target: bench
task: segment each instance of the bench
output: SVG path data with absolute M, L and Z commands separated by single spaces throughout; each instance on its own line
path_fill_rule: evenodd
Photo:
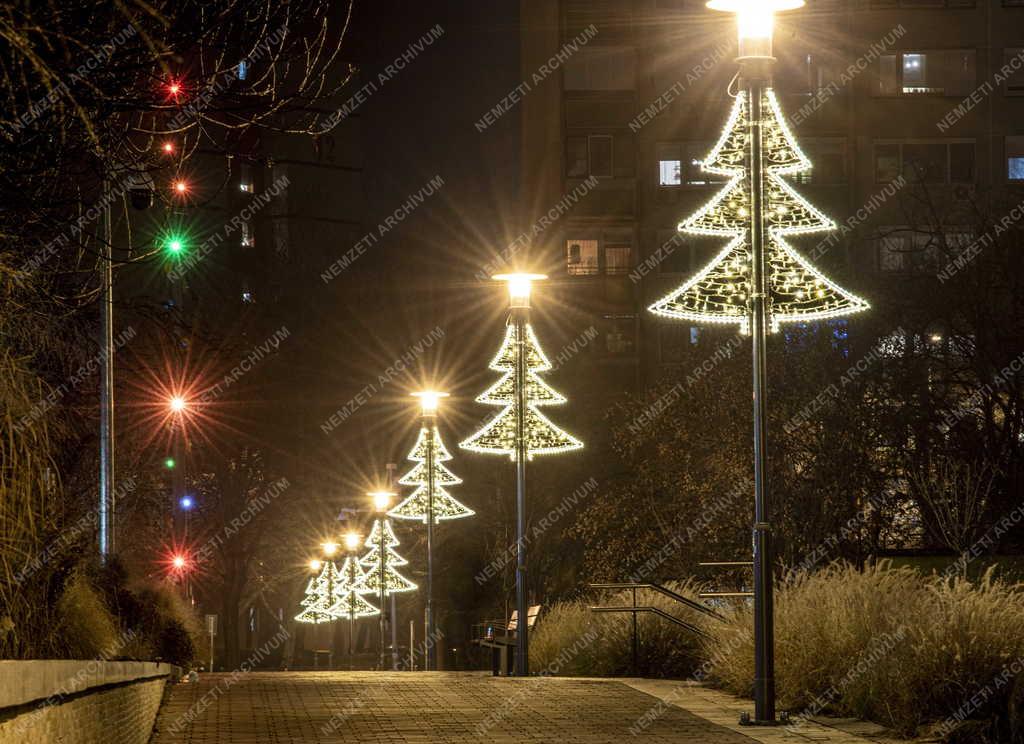
M 516 632 L 518 628 L 518 611 L 514 610 L 504 628 L 504 635 L 496 635 L 494 631 L 495 623 L 488 623 L 484 634 L 472 641 L 483 648 L 492 648 L 492 675 L 497 676 L 511 676 L 513 665 L 513 650 L 516 645 Z M 542 606 L 538 605 L 527 608 L 527 628 L 531 629 L 536 625 Z M 504 624 L 499 621 L 498 625 Z

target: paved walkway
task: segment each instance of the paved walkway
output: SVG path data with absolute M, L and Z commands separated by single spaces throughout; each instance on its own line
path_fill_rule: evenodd
M 773 739 L 754 738 L 713 722 L 683 707 L 667 704 L 637 688 L 619 681 L 551 678 L 511 679 L 476 673 L 254 672 L 240 675 L 220 674 L 202 675 L 198 683 L 176 685 L 160 714 L 153 743 L 223 744 L 353 742 L 421 743 L 486 741 L 493 742 L 553 742 L 559 744 L 637 741 L 650 742 L 692 742 L 696 744 L 750 744 Z M 677 685 L 661 692 L 680 698 Z M 868 741 L 850 737 L 830 741 L 847 743 Z

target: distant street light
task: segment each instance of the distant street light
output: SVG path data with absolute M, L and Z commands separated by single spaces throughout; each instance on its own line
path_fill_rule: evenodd
M 171 411 L 175 413 L 180 413 L 186 410 L 188 406 L 186 399 L 179 395 L 171 397 L 168 404 Z
M 516 466 L 516 618 L 515 676 L 529 675 L 527 578 L 526 499 L 526 461 L 538 454 L 554 454 L 583 448 L 583 443 L 556 426 L 539 411 L 538 407 L 563 404 L 567 401 L 537 374 L 553 367 L 541 348 L 530 323 L 530 301 L 533 283 L 547 278 L 542 274 L 513 273 L 493 276 L 495 280 L 506 282 L 510 301 L 509 319 L 504 342 L 489 368 L 503 373 L 502 378 L 477 398 L 478 402 L 502 407 L 502 411 L 474 435 L 460 443 L 461 448 L 483 453 L 510 455 Z
M 384 521 L 392 500 L 396 494 L 388 491 L 375 491 L 368 494 L 372 497 L 375 509 L 379 514 L 382 537 L 382 541 L 379 559 L 380 594 L 380 615 L 379 622 L 380 638 L 379 667 L 382 672 L 385 664 L 386 634 L 386 551 L 383 538 Z
M 426 432 L 427 452 L 426 464 L 428 476 L 427 541 L 426 635 L 428 642 L 424 661 L 426 671 L 436 670 L 436 661 L 433 644 L 429 644 L 429 639 L 435 638 L 435 616 L 433 604 L 433 558 L 434 506 L 436 487 L 435 438 L 436 416 L 441 398 L 449 397 L 448 393 L 433 391 L 423 391 L 412 394 L 419 399 L 421 405 L 422 429 Z

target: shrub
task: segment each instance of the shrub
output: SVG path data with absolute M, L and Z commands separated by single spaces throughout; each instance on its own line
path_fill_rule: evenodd
M 885 562 L 863 570 L 839 563 L 813 573 L 794 573 L 781 585 L 776 598 L 777 688 L 780 702 L 794 712 L 816 712 L 822 706 L 838 714 L 874 720 L 910 736 L 926 724 L 943 721 L 961 711 L 973 695 L 985 689 L 985 705 L 972 716 L 1005 718 L 1013 679 L 997 681 L 1007 668 L 1024 657 L 1024 586 L 994 581 L 991 572 L 975 583 L 958 578 L 924 577 L 909 568 L 895 569 Z M 712 628 L 713 640 L 705 646 L 705 654 L 715 654 L 710 680 L 736 694 L 750 695 L 753 673 L 752 611 L 748 603 L 731 611 L 728 622 Z M 940 726 L 940 735 L 952 728 Z
M 54 635 L 60 638 L 68 658 L 86 659 L 103 658 L 112 658 L 120 652 L 122 641 L 116 620 L 104 604 L 102 597 L 91 584 L 83 571 L 74 570 L 66 581 L 57 603 L 57 625 Z
M 629 613 L 615 614 L 593 613 L 583 600 L 556 603 L 543 614 L 530 637 L 530 667 L 541 673 L 584 676 L 611 676 L 632 674 L 632 618 Z M 638 617 L 639 671 L 643 676 L 658 677 L 689 676 L 701 661 L 701 644 L 695 634 L 663 618 L 642 612 Z M 705 616 L 681 605 L 659 593 L 641 589 L 637 595 L 637 605 L 656 607 L 687 622 L 702 627 L 706 624 Z M 627 607 L 632 601 L 631 594 L 625 590 L 603 594 L 596 604 Z M 693 582 L 670 584 L 668 588 L 694 600 L 701 587 Z

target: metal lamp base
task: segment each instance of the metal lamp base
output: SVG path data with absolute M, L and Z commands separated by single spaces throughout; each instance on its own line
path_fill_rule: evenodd
M 790 723 L 790 718 L 788 712 L 780 712 L 779 716 L 777 720 L 759 720 L 751 717 L 749 713 L 744 712 L 740 716 L 739 721 L 739 725 L 744 726 L 770 727 L 785 726 Z

